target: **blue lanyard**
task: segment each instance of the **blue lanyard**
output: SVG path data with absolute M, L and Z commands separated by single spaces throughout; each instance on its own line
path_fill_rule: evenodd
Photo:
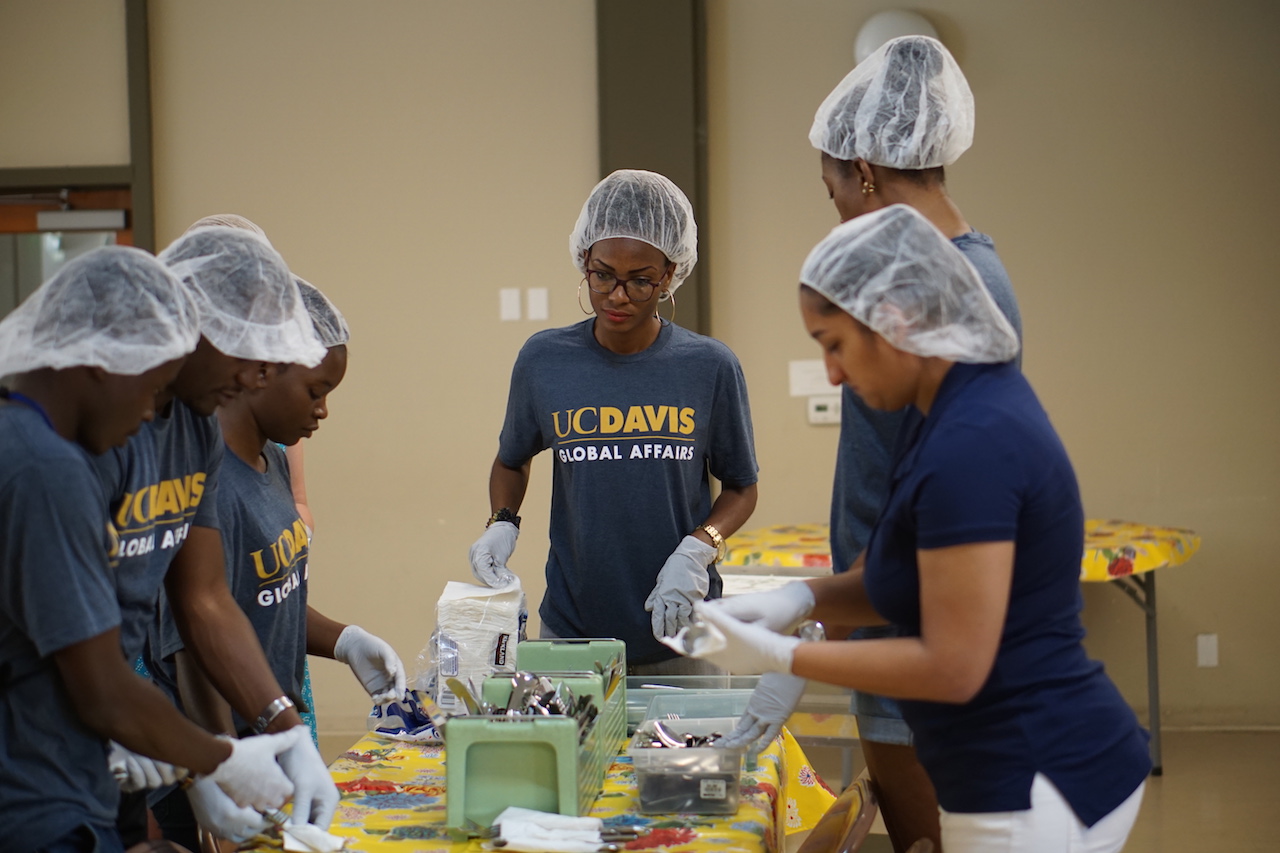
M 52 421 L 44 407 L 34 400 L 26 395 L 12 390 L 5 390 L 5 396 L 11 401 L 25 405 L 32 409 L 39 415 L 49 428 L 55 432 L 57 431 Z

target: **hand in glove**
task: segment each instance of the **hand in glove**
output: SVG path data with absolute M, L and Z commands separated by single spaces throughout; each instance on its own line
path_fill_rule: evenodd
M 804 581 L 792 581 L 777 589 L 768 591 L 735 595 L 715 600 L 714 605 L 739 620 L 760 625 L 778 633 L 789 634 L 814 610 L 815 602 L 811 588 Z
M 349 666 L 377 705 L 402 698 L 406 690 L 406 676 L 402 662 L 392 647 L 383 640 L 355 625 L 347 625 L 340 634 L 334 647 L 334 657 Z
M 682 627 L 689 624 L 694 604 L 703 600 L 709 591 L 710 580 L 707 568 L 717 557 L 717 549 L 690 535 L 684 537 L 676 549 L 667 559 L 657 578 L 655 587 L 645 602 L 645 609 L 651 613 L 651 625 L 653 634 L 656 639 L 674 635 Z
M 129 793 L 175 784 L 190 775 L 187 769 L 135 753 L 111 740 L 108 761 L 110 770 L 124 792 Z
M 262 810 L 278 809 L 294 793 L 295 787 L 275 759 L 296 746 L 300 732 L 307 736 L 307 745 L 311 743 L 306 728 L 300 726 L 284 733 L 261 735 L 237 740 L 226 738 L 232 746 L 232 754 L 204 778 L 212 780 L 239 806 Z
M 236 842 L 243 842 L 270 828 L 271 822 L 255 809 L 237 806 L 210 777 L 203 777 L 194 782 L 187 790 L 187 795 L 194 814 L 200 825 L 218 837 Z
M 483 584 L 499 589 L 512 585 L 516 581 L 516 577 L 507 567 L 507 563 L 513 553 L 520 530 L 513 522 L 499 521 L 490 524 L 470 548 L 469 555 L 474 577 Z
M 762 676 L 752 694 L 745 711 L 734 730 L 727 736 L 716 742 L 715 746 L 732 747 L 750 746 L 757 751 L 763 750 L 779 733 L 783 725 L 799 704 L 807 684 L 806 679 L 786 673 L 770 672 Z
M 278 761 L 294 787 L 293 807 L 289 820 L 291 824 L 310 823 L 324 830 L 328 829 L 341 796 L 327 768 L 317 750 L 306 726 L 295 726 L 290 732 L 299 734 L 292 748 L 280 754 Z
M 795 648 L 802 642 L 799 638 L 779 635 L 760 625 L 743 622 L 724 612 L 722 607 L 709 606 L 706 602 L 698 602 L 693 609 L 711 634 L 696 646 L 704 652 L 691 655 L 706 660 L 733 674 L 749 674 L 775 672 L 790 674 Z

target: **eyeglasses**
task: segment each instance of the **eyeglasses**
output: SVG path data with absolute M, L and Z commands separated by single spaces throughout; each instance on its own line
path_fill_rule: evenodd
M 623 286 L 626 294 L 630 300 L 637 302 L 645 302 L 652 298 L 661 281 L 656 282 L 648 278 L 620 279 L 613 273 L 598 270 L 588 269 L 585 274 L 588 286 L 592 291 L 601 294 L 611 294 L 619 285 Z

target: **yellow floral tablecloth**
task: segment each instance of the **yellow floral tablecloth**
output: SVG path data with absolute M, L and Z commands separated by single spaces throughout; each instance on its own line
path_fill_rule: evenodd
M 1088 582 L 1104 582 L 1130 575 L 1146 573 L 1160 568 L 1182 564 L 1195 554 L 1200 545 L 1200 537 L 1190 530 L 1166 527 L 1159 527 L 1118 520 L 1087 520 L 1085 524 L 1085 548 L 1082 563 L 1081 580 Z
M 1187 529 L 1154 526 L 1118 520 L 1092 520 L 1085 521 L 1085 548 L 1082 556 L 1081 581 L 1109 581 L 1183 563 L 1197 552 L 1201 538 Z M 718 565 L 722 572 L 729 572 L 736 567 L 809 568 L 832 568 L 827 524 L 796 524 L 761 528 L 737 533 L 727 541 L 728 551 L 725 559 Z
M 774 526 L 739 532 L 728 539 L 725 559 L 718 564 L 719 568 L 760 566 L 774 568 L 832 569 L 832 561 L 829 542 L 829 529 L 827 524 L 796 524 Z
M 836 799 L 814 772 L 799 746 L 786 730 L 758 758 L 755 770 L 743 770 L 740 809 L 733 816 L 639 815 L 633 765 L 624 751 L 617 756 L 609 769 L 601 794 L 590 813 L 610 824 L 642 825 L 648 832 L 624 846 L 628 850 L 781 852 L 783 834 L 810 829 Z M 345 850 L 411 853 L 476 853 L 484 849 L 479 840 L 462 840 L 445 827 L 445 751 L 442 746 L 410 744 L 368 734 L 329 767 L 343 795 L 330 832 L 348 839 Z M 240 850 L 279 850 L 280 840 L 258 838 Z

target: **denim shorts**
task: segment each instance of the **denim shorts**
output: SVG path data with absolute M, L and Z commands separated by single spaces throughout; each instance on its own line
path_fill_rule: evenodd
M 860 738 L 872 742 L 908 746 L 913 745 L 913 734 L 903 719 L 900 708 L 896 700 L 886 697 L 854 690 L 850 708 L 856 716 Z M 890 626 L 858 629 L 851 635 L 851 639 L 869 639 L 899 636 L 898 631 Z
M 887 697 L 855 691 L 853 691 L 852 709 L 857 719 L 859 737 L 870 742 L 909 746 L 913 744 L 913 734 L 903 719 L 897 702 Z

